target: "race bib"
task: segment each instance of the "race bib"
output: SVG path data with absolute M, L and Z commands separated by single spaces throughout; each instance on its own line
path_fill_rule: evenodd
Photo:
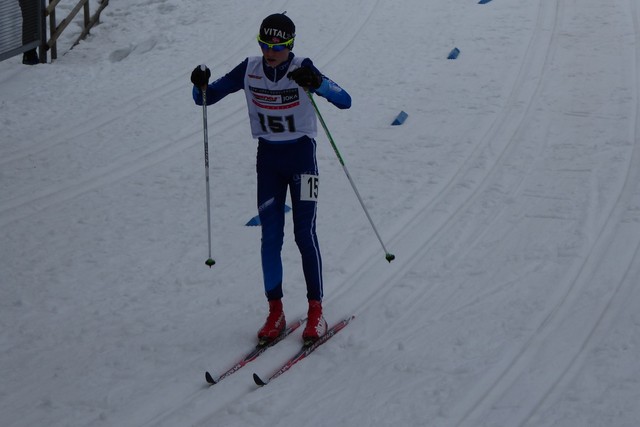
M 318 198 L 318 191 L 319 179 L 318 175 L 301 174 L 300 177 L 300 201 L 313 201 L 317 202 Z

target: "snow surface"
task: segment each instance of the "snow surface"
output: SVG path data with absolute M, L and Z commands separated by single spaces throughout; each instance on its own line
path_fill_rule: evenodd
M 0 370 L 0 424 L 4 426 L 604 426 L 640 426 L 640 0 L 494 0 L 482 6 L 475 0 L 321 1 L 129 0 L 111 2 L 88 40 L 67 51 L 81 29 L 74 23 L 60 41 L 58 61 L 27 68 L 16 57 L 0 63 Z M 385 244 L 398 258 L 389 264 L 325 136 L 320 134 L 321 199 L 318 225 L 325 266 L 325 312 L 330 324 L 353 312 L 357 318 L 329 343 L 264 389 L 254 387 L 251 372 L 267 375 L 299 347 L 299 334 L 270 349 L 262 358 L 212 388 L 205 387 L 204 371 L 220 374 L 255 343 L 255 333 L 266 315 L 259 262 L 259 228 L 243 226 L 255 213 L 255 143 L 250 136 L 243 94 L 234 94 L 209 110 L 213 253 L 217 265 L 207 269 L 207 237 L 201 109 L 191 102 L 189 75 L 195 65 L 205 62 L 217 77 L 259 50 L 254 38 L 262 17 L 285 9 L 297 25 L 296 54 L 307 56 L 353 95 L 353 108 L 342 112 L 319 99 L 320 108 Z M 306 313 L 305 286 L 289 222 L 285 247 L 285 310 L 290 320 Z M 403 126 L 389 126 L 401 109 L 410 115 Z M 445 59 L 454 46 L 462 51 L 455 61 Z

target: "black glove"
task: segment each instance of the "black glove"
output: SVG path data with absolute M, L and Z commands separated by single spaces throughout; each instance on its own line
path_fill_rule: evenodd
M 322 82 L 322 76 L 309 67 L 300 67 L 293 71 L 288 73 L 287 76 L 288 78 L 293 80 L 300 86 L 305 88 L 309 88 L 318 89 Z
M 191 81 L 196 87 L 201 88 L 208 85 L 208 81 L 211 75 L 211 70 L 204 65 L 200 65 L 195 68 L 191 74 Z

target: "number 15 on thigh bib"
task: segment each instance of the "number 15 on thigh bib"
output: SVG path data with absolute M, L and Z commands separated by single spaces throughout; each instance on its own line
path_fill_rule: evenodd
M 312 201 L 317 202 L 318 198 L 318 193 L 319 179 L 318 175 L 304 174 L 300 174 L 300 201 Z

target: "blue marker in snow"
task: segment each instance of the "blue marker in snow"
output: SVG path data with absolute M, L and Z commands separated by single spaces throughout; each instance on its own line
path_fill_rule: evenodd
M 458 56 L 460 52 L 460 51 L 456 46 L 455 48 L 451 50 L 447 58 L 447 59 L 452 60 L 456 59 Z
M 408 116 L 407 112 L 401 111 L 392 123 L 393 126 L 395 126 L 403 124 Z
M 260 226 L 261 224 L 260 220 L 259 215 L 256 215 L 248 221 L 245 225 L 246 226 Z M 287 205 L 285 205 L 285 213 L 291 211 L 291 207 L 290 207 Z

